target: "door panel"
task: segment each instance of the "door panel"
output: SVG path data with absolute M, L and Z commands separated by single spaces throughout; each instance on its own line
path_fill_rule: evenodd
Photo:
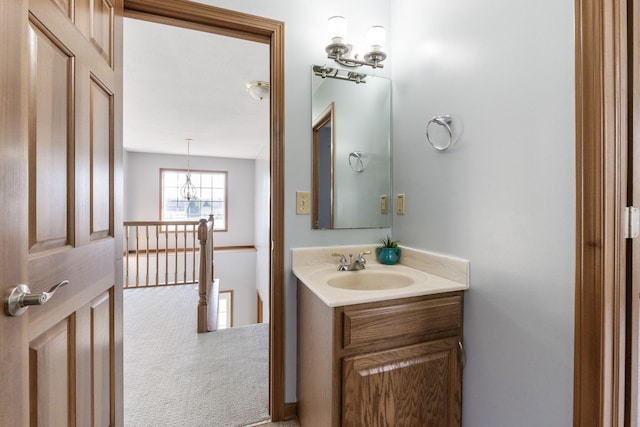
M 29 121 L 29 166 L 30 244 L 32 253 L 69 244 L 71 240 L 68 231 L 74 227 L 70 222 L 68 207 L 68 189 L 71 184 L 68 179 L 68 166 L 69 150 L 73 120 L 71 115 L 73 100 L 73 54 L 67 49 L 50 33 L 45 30 L 38 21 L 32 20 L 29 27 L 30 62 Z
M 113 221 L 112 196 L 113 184 L 111 166 L 113 157 L 112 130 L 113 126 L 112 109 L 113 94 L 101 83 L 93 75 L 90 84 L 90 123 L 91 163 L 90 167 L 91 195 L 91 214 L 90 231 L 92 240 L 109 236 L 113 236 Z
M 100 426 L 113 425 L 113 411 L 114 407 L 113 384 L 114 377 L 113 366 L 113 353 L 114 349 L 113 338 L 113 308 L 112 299 L 108 291 L 97 298 L 90 304 L 91 326 L 90 346 L 91 350 L 92 405 L 93 409 L 93 425 Z
M 65 15 L 66 16 L 72 19 L 73 17 L 72 13 L 73 9 L 71 5 L 71 0 L 52 0 L 60 9 Z
M 114 19 L 114 8 L 112 2 L 107 0 L 90 0 L 91 26 L 91 40 L 106 62 L 110 65 L 112 64 L 113 23 Z
M 0 271 L 8 282 L 0 283 L 3 298 L 14 285 L 26 282 L 33 293 L 48 291 L 57 281 L 70 280 L 45 305 L 30 307 L 20 318 L 0 314 L 0 403 L 0 426 L 109 426 L 122 424 L 122 324 L 121 320 L 122 286 L 120 274 L 122 251 L 120 231 L 114 224 L 120 220 L 121 192 L 116 190 L 116 184 L 121 185 L 121 85 L 122 0 L 100 2 L 53 0 L 12 0 L 0 3 L 0 39 L 12 41 L 0 46 L 0 159 L 3 175 L 0 185 L 0 197 L 13 203 L 4 203 L 0 217 Z
M 461 394 L 460 367 L 458 360 L 457 339 L 446 339 L 373 353 L 347 357 L 343 361 L 343 426 L 432 426 L 451 427 L 460 425 L 459 403 Z
M 31 426 L 75 426 L 74 419 L 73 401 L 74 391 L 74 370 L 75 334 L 73 317 L 71 315 L 31 342 L 29 353 L 30 364 L 29 375 L 32 379 L 30 387 L 30 402 Z

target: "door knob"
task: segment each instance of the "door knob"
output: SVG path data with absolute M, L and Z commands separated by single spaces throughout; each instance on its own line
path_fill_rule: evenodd
M 5 300 L 4 305 L 5 313 L 9 316 L 16 317 L 22 315 L 27 310 L 28 306 L 45 304 L 54 294 L 58 288 L 65 286 L 70 282 L 67 280 L 63 280 L 51 288 L 48 292 L 36 293 L 31 293 L 29 288 L 26 284 L 21 284 L 11 289 L 9 296 Z

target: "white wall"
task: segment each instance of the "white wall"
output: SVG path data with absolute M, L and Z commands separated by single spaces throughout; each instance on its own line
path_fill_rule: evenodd
M 216 170 L 228 171 L 228 219 L 227 232 L 215 232 L 215 246 L 254 246 L 254 195 L 255 189 L 253 160 L 190 156 L 190 169 Z M 160 168 L 186 168 L 187 160 L 185 156 L 129 152 L 125 152 L 125 159 L 124 180 L 125 186 L 124 221 L 130 221 L 159 220 L 160 176 Z
M 231 251 L 214 251 L 214 266 L 215 276 L 220 279 L 219 290 L 233 290 L 233 327 L 242 326 L 256 323 L 256 286 L 255 282 L 256 272 L 256 251 L 252 250 L 241 250 Z
M 348 17 L 351 34 L 364 36 L 367 26 L 377 23 L 389 28 L 388 37 L 392 43 L 383 73 L 393 78 L 394 193 L 407 193 L 407 215 L 394 217 L 394 236 L 406 245 L 453 254 L 471 259 L 471 289 L 465 299 L 465 342 L 469 356 L 464 374 L 463 418 L 465 426 L 566 426 L 572 424 L 574 277 L 574 149 L 573 2 L 569 0 L 542 0 L 538 2 L 491 0 L 480 2 L 461 0 L 439 3 L 404 0 L 302 2 L 293 0 L 209 0 L 204 3 L 285 21 L 285 104 L 285 250 L 295 247 L 375 242 L 383 230 L 311 231 L 309 216 L 295 216 L 295 190 L 310 190 L 311 141 L 310 122 L 310 65 L 328 63 L 324 55 L 326 18 L 337 13 Z M 286 319 L 286 402 L 295 402 L 296 297 L 294 276 L 289 275 L 285 283 Z M 424 139 L 424 127 L 430 116 L 448 113 L 463 127 L 462 139 L 449 152 L 437 153 Z M 286 272 L 291 268 L 287 257 Z
M 379 237 L 386 235 L 388 229 L 340 230 L 311 230 L 310 215 L 295 215 L 295 194 L 296 190 L 311 191 L 311 65 L 328 63 L 324 51 L 326 43 L 326 22 L 329 17 L 337 14 L 346 16 L 349 22 L 349 31 L 356 45 L 364 45 L 365 34 L 369 26 L 377 24 L 390 28 L 390 5 L 388 0 L 354 1 L 329 0 L 322 2 L 311 2 L 292 0 L 265 0 L 257 2 L 252 0 L 202 0 L 203 3 L 278 20 L 285 22 L 285 205 L 285 245 L 285 273 L 290 271 L 289 249 L 293 247 L 368 243 L 375 243 Z M 285 280 L 285 343 L 286 347 L 285 374 L 285 402 L 296 402 L 296 279 L 290 272 Z M 392 64 L 387 64 L 379 75 L 390 76 Z
M 393 45 L 389 56 L 393 59 L 394 192 L 406 194 L 407 215 L 394 217 L 393 233 L 403 244 L 457 255 L 471 260 L 471 290 L 465 294 L 465 342 L 467 353 L 463 392 L 463 425 L 472 426 L 564 427 L 572 425 L 574 302 L 575 177 L 573 0 L 543 0 L 536 2 L 505 0 L 459 0 L 435 4 L 413 0 L 393 0 L 392 7 Z M 427 144 L 423 130 L 428 119 L 436 114 L 452 114 L 457 125 L 463 124 L 462 137 L 454 148 L 440 154 Z

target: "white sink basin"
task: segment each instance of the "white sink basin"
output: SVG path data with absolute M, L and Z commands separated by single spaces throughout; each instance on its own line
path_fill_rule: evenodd
M 396 289 L 406 287 L 414 283 L 414 279 L 404 274 L 397 272 L 391 272 L 364 270 L 358 271 L 350 271 L 340 272 L 327 280 L 328 285 L 335 288 L 366 291 L 371 290 L 383 290 Z
M 354 245 L 350 246 L 311 248 L 292 248 L 292 271 L 299 283 L 311 291 L 329 307 L 337 307 L 448 292 L 468 289 L 468 261 L 403 247 L 403 262 L 392 265 L 384 265 L 377 262 L 373 256 L 365 257 L 368 261 L 364 270 L 354 271 L 338 271 L 338 263 L 333 253 L 356 254 L 376 250 L 373 245 Z

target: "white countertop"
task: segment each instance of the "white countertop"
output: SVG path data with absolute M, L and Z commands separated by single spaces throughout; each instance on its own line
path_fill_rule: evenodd
M 292 268 L 294 275 L 329 307 L 334 307 L 371 302 L 464 290 L 469 289 L 469 261 L 445 255 L 403 247 L 399 263 L 395 265 L 385 265 L 378 262 L 375 256 L 375 245 L 359 245 L 357 246 L 341 246 L 292 249 Z M 334 287 L 328 284 L 329 280 L 346 275 L 373 274 L 378 272 L 398 274 L 411 279 L 412 283 L 407 286 L 392 289 L 374 290 L 357 290 Z M 359 252 L 371 251 L 372 255 L 365 255 L 367 261 L 365 270 L 355 271 L 337 271 L 339 257 L 333 257 L 331 253 L 343 253 L 348 257 L 349 252 L 356 256 Z

